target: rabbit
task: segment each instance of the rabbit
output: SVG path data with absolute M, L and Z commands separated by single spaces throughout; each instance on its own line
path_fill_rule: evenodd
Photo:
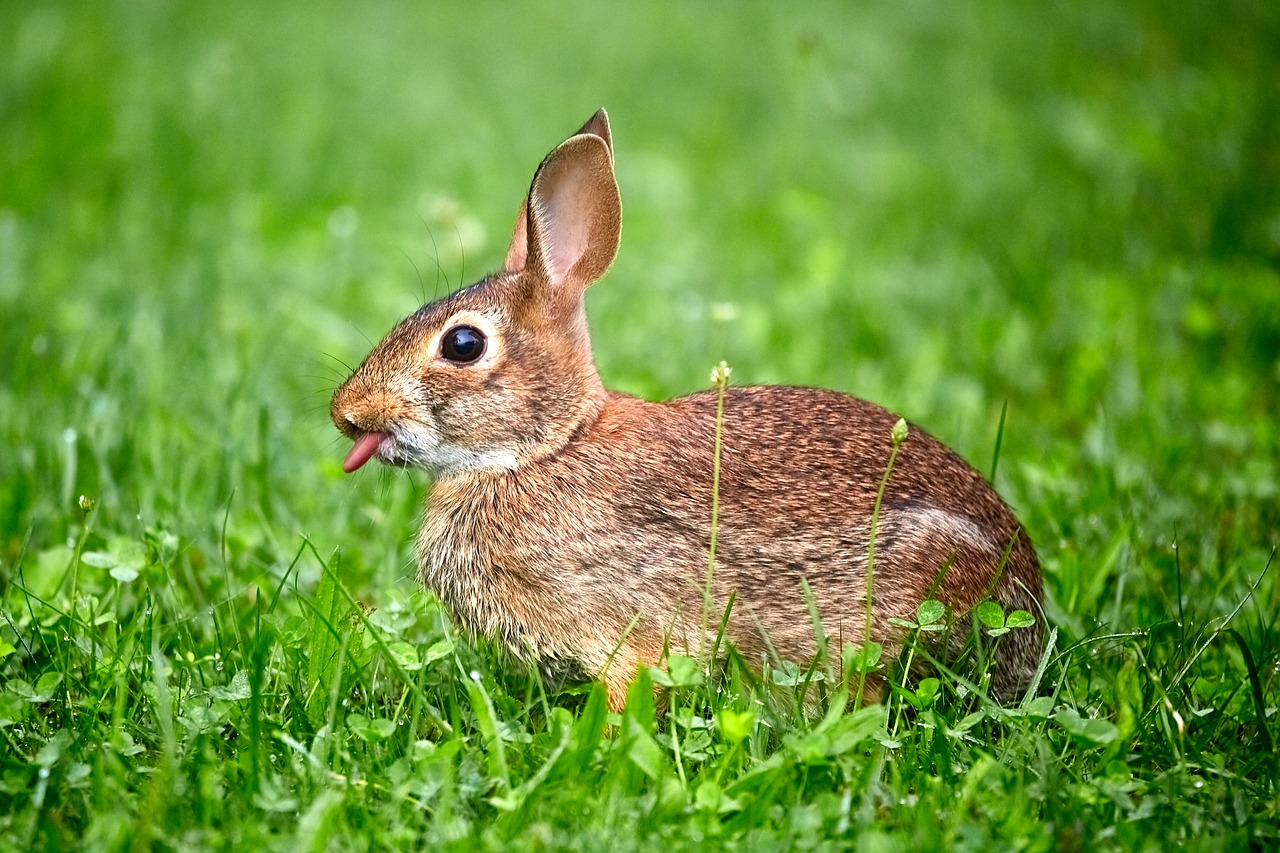
M 610 709 L 620 711 L 640 667 L 662 665 L 667 653 L 705 654 L 721 627 L 745 660 L 758 664 L 813 661 L 820 642 L 808 605 L 815 604 L 827 639 L 862 644 L 866 632 L 870 533 L 875 500 L 888 464 L 896 416 L 870 402 L 834 391 L 800 387 L 729 387 L 723 391 L 716 559 L 708 572 L 718 394 L 715 389 L 663 403 L 606 390 L 593 362 L 583 295 L 611 266 L 620 242 L 621 210 L 608 117 L 603 109 L 541 161 L 520 211 L 502 270 L 418 310 L 390 331 L 333 394 L 330 417 L 353 444 L 342 469 L 351 474 L 370 460 L 425 469 L 433 479 L 417 543 L 421 579 L 469 631 L 498 639 L 518 660 L 603 681 Z M 1005 634 L 995 646 L 991 693 L 1016 699 L 1031 681 L 1041 649 L 1041 571 L 1030 539 L 1010 509 L 970 464 L 919 428 L 910 427 L 883 491 L 872 568 L 870 635 L 889 655 L 901 649 L 907 630 L 890 619 L 913 619 L 917 605 L 930 596 L 947 605 L 952 621 L 969 625 L 969 612 L 986 598 L 1036 615 L 1036 625 Z M 884 684 L 874 675 L 865 698 L 875 702 Z M 710 576 L 711 617 L 704 617 Z

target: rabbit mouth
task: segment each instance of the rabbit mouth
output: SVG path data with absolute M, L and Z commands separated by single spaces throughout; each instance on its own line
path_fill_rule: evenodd
M 382 446 L 390 437 L 389 433 L 379 432 L 365 432 L 358 437 L 343 463 L 343 472 L 350 474 L 357 470 L 377 454 Z

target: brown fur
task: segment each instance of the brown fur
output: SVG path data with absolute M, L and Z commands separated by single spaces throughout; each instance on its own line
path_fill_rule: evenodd
M 502 639 L 515 655 L 557 668 L 572 667 L 605 681 L 612 707 L 619 708 L 638 666 L 659 663 L 665 648 L 696 654 L 708 646 L 702 632 L 711 511 L 716 395 L 711 391 L 660 404 L 605 391 L 593 364 L 582 302 L 583 290 L 605 273 L 617 249 L 620 215 L 607 120 L 602 111 L 543 161 L 520 213 L 505 271 L 420 310 L 391 332 L 334 395 L 331 414 L 337 427 L 353 439 L 374 431 L 392 435 L 377 454 L 386 462 L 426 465 L 436 476 L 418 543 L 422 579 L 469 629 Z M 894 414 L 858 398 L 816 388 L 731 388 L 724 402 L 720 506 L 711 631 L 733 594 L 728 636 L 749 660 L 763 660 L 770 645 L 782 658 L 805 662 L 817 646 L 801 583 L 807 581 L 829 638 L 860 642 L 865 631 L 866 574 L 873 503 L 889 458 Z M 974 470 L 940 442 L 912 427 L 891 474 L 880 513 L 874 568 L 872 636 L 893 654 L 903 639 L 890 617 L 910 617 L 930 588 L 960 621 L 988 593 L 1007 609 L 1039 610 L 1040 570 L 1031 542 L 1006 505 Z M 1040 626 L 1009 633 L 998 647 L 994 688 L 1003 697 L 1024 691 L 1038 659 Z M 474 365 L 451 365 L 439 353 L 439 334 L 464 321 L 488 333 L 486 357 Z

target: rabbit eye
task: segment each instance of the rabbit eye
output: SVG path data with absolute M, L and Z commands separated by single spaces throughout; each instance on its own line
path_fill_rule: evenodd
M 483 333 L 472 326 L 462 325 L 451 329 L 444 334 L 441 341 L 441 354 L 447 360 L 456 364 L 469 364 L 475 362 L 484 354 L 486 347 L 486 339 Z

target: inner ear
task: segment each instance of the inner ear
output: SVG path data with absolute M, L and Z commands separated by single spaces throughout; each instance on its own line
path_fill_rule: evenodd
M 605 140 L 595 134 L 584 134 L 570 138 L 551 153 L 541 165 L 535 177 L 526 208 L 528 224 L 527 266 L 538 269 L 552 285 L 583 289 L 603 276 L 615 257 L 620 237 L 620 199 L 612 168 L 612 158 Z

